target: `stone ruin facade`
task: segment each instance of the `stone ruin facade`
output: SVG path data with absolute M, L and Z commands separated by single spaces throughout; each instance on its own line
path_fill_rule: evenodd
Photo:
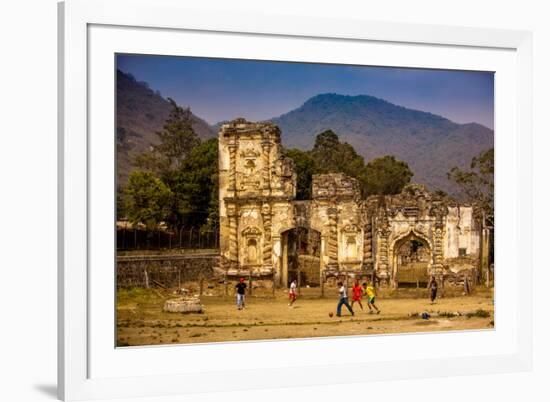
M 472 207 L 453 203 L 435 196 L 420 185 L 409 185 L 398 195 L 361 198 L 359 182 L 341 173 L 313 175 L 312 184 L 312 200 L 296 200 L 296 175 L 292 160 L 282 154 L 280 129 L 272 123 L 252 123 L 240 118 L 221 126 L 219 134 L 220 269 L 229 277 L 271 278 L 276 286 L 287 286 L 290 280 L 298 277 L 302 284 L 323 285 L 327 278 L 346 276 L 356 277 L 371 276 L 381 287 L 425 283 L 431 274 L 439 278 L 456 278 L 465 274 L 474 275 L 487 263 L 488 243 L 474 217 Z

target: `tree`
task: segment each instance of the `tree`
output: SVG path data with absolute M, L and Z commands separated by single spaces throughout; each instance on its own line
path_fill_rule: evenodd
M 212 138 L 196 146 L 183 161 L 179 169 L 174 172 L 170 179 L 170 186 L 174 193 L 176 201 L 174 210 L 176 225 L 200 226 L 205 225 L 210 228 L 219 226 L 218 184 L 218 138 Z
M 309 152 L 294 148 L 292 149 L 286 149 L 283 151 L 284 155 L 292 159 L 294 162 L 295 171 L 297 176 L 297 182 L 296 199 L 303 200 L 311 199 L 311 193 L 312 175 L 317 173 L 315 161 Z
M 362 156 L 358 155 L 353 147 L 347 143 L 341 143 L 337 135 L 331 130 L 327 130 L 317 135 L 313 149 L 311 151 L 311 156 L 315 162 L 316 168 L 316 173 L 344 173 L 352 177 L 360 178 L 363 173 L 364 167 L 364 160 Z
M 494 225 L 494 150 L 493 148 L 479 154 L 472 159 L 469 171 L 463 170 L 457 167 L 453 167 L 447 174 L 448 178 L 459 186 L 460 191 L 466 200 L 472 204 L 479 212 L 485 216 L 486 223 L 492 226 Z
M 130 174 L 127 185 L 124 190 L 124 197 L 125 209 L 128 218 L 133 224 L 141 223 L 145 224 L 149 230 L 157 227 L 158 223 L 164 220 L 169 210 L 172 199 L 172 193 L 168 187 L 158 178 L 153 173 L 149 172 L 135 171 Z
M 313 149 L 309 152 L 315 164 L 314 173 L 343 173 L 358 180 L 360 184 L 363 195 L 367 195 L 365 183 L 366 177 L 364 158 L 358 154 L 350 144 L 340 142 L 338 136 L 331 130 L 327 130 L 317 135 Z
M 395 156 L 386 156 L 374 159 L 367 164 L 365 170 L 366 177 L 365 178 L 366 192 L 370 195 L 378 194 L 379 195 L 386 195 L 397 194 L 401 192 L 406 184 L 410 183 L 413 174 L 407 163 L 395 159 Z
M 303 151 L 296 149 L 291 149 L 284 151 L 286 155 L 294 160 L 297 177 L 297 199 L 311 199 L 311 183 L 313 174 L 334 173 L 343 173 L 358 180 L 360 184 L 362 195 L 366 196 L 374 194 L 395 194 L 401 192 L 404 186 L 410 182 L 413 174 L 406 163 L 398 160 L 391 156 L 375 159 L 366 165 L 362 156 L 357 153 L 351 144 L 340 142 L 338 135 L 331 130 L 327 130 L 317 135 L 313 148 L 309 151 Z
M 156 133 L 159 139 L 159 144 L 153 145 L 150 151 L 141 154 L 136 157 L 134 164 L 139 168 L 159 174 L 161 177 L 174 169 L 179 169 L 183 161 L 190 152 L 200 143 L 200 139 L 196 134 L 192 126 L 192 115 L 189 108 L 185 109 L 177 105 L 173 99 L 167 98 L 172 107 L 170 114 L 163 127 L 162 131 Z

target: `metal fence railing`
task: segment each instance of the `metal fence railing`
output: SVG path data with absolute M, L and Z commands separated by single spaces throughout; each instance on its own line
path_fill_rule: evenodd
M 219 230 L 217 229 L 204 231 L 197 228 L 182 228 L 179 230 L 148 230 L 136 228 L 117 228 L 117 250 L 125 251 L 138 250 L 186 249 L 215 249 L 219 248 Z

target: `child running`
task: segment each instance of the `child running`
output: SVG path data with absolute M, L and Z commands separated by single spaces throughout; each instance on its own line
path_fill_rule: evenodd
M 375 304 L 375 300 L 376 296 L 374 286 L 370 283 L 368 281 L 362 284 L 365 291 L 365 295 L 367 296 L 367 305 L 369 309 L 369 313 L 373 314 L 372 307 L 374 307 L 376 311 L 376 314 L 380 314 L 380 310 Z
M 352 288 L 352 300 L 351 307 L 353 308 L 355 302 L 357 302 L 362 310 L 363 310 L 363 306 L 361 301 L 363 292 L 363 290 L 360 285 L 358 279 L 356 279 Z
M 289 292 L 289 302 L 288 306 L 291 307 L 292 307 L 297 297 L 297 285 L 296 280 L 293 280 L 290 285 Z
M 337 311 L 336 315 L 341 318 L 341 313 L 342 305 L 345 305 L 353 317 L 354 313 L 352 308 L 349 304 L 348 300 L 347 291 L 346 287 L 344 286 L 342 282 L 338 282 L 339 290 L 339 297 L 340 295 L 339 301 L 337 307 Z

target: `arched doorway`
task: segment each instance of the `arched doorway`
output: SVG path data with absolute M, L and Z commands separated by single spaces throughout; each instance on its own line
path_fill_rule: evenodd
M 314 287 L 320 285 L 320 264 L 321 242 L 321 233 L 313 229 L 304 227 L 300 227 L 287 230 L 281 233 L 282 245 L 282 272 L 281 281 L 283 286 L 288 286 L 292 280 L 297 280 L 300 286 L 310 286 Z
M 393 249 L 393 272 L 394 286 L 399 287 L 406 287 L 427 286 L 429 278 L 429 270 L 432 260 L 432 252 L 428 241 L 412 232 L 395 242 Z

